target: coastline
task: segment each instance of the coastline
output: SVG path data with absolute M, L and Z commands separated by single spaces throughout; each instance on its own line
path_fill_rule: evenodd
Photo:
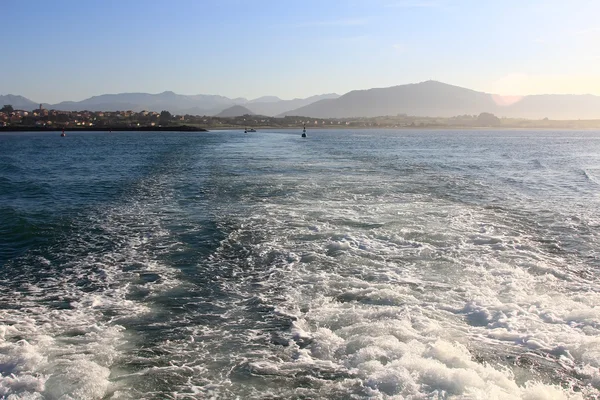
M 115 132 L 134 131 L 158 131 L 167 132 L 171 131 L 182 132 L 208 132 L 208 129 L 185 125 L 178 126 L 167 127 L 147 126 L 132 127 L 122 126 L 97 127 L 93 126 L 89 127 L 51 127 L 53 128 L 34 126 L 12 126 L 0 127 L 0 132 L 56 132 L 95 131 Z
M 66 128 L 52 127 L 53 128 L 34 126 L 10 126 L 0 127 L 0 133 L 5 132 L 105 132 L 194 132 L 229 131 L 239 131 L 243 132 L 244 128 L 237 126 L 224 126 L 205 128 L 186 125 L 181 126 L 163 127 L 151 126 L 141 127 L 126 127 L 122 126 L 102 127 L 70 127 Z M 600 131 L 600 127 L 534 127 L 500 126 L 496 127 L 482 126 L 417 126 L 413 127 L 407 126 L 397 127 L 381 126 L 377 127 L 351 126 L 335 126 L 328 125 L 311 127 L 306 131 L 325 130 L 347 130 L 352 131 L 356 130 L 405 131 L 558 131 Z M 296 131 L 301 132 L 301 128 L 291 127 L 263 126 L 256 126 L 257 132 L 266 131 Z
M 407 126 L 397 127 L 389 127 L 385 126 L 375 127 L 351 126 L 320 126 L 316 127 L 307 128 L 307 132 L 318 130 L 376 130 L 387 131 L 391 130 L 414 131 L 477 131 L 475 130 L 490 131 L 544 131 L 600 131 L 600 127 L 528 127 L 506 126 L 493 127 L 485 126 L 426 126 L 422 127 L 418 126 L 412 127 Z M 262 131 L 295 131 L 302 132 L 302 127 L 298 128 L 293 127 L 253 126 L 258 131 L 253 133 L 259 133 Z M 235 127 L 211 127 L 210 131 L 243 131 L 244 127 L 233 126 Z

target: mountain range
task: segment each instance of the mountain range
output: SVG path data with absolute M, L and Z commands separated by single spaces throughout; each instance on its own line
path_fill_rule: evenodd
M 274 96 L 265 96 L 251 100 L 244 98 L 232 98 L 216 95 L 182 95 L 169 91 L 157 94 L 136 93 L 106 94 L 92 97 L 78 102 L 70 101 L 65 101 L 57 104 L 41 103 L 44 108 L 66 111 L 115 111 L 130 110 L 138 112 L 142 110 L 159 112 L 163 110 L 169 111 L 173 114 L 207 115 L 211 116 L 216 115 L 229 108 L 237 105 L 248 107 L 252 114 L 256 114 L 268 116 L 274 116 L 285 112 L 289 110 L 299 108 L 320 100 L 336 98 L 338 94 L 324 94 L 301 99 L 283 100 Z M 8 95 L 0 95 L 0 106 L 10 104 L 16 109 L 32 110 L 38 108 L 40 104 L 23 97 L 24 96 Z
M 309 116 L 319 118 L 371 117 L 404 114 L 412 116 L 449 117 L 464 115 L 477 115 L 483 112 L 492 113 L 500 117 L 539 119 L 547 118 L 559 120 L 574 119 L 600 119 L 600 96 L 586 95 L 553 95 L 503 96 L 476 91 L 435 81 L 428 81 L 420 83 L 383 88 L 352 91 L 336 99 L 324 99 L 294 110 L 288 111 L 279 115 Z
M 477 115 L 483 112 L 489 112 L 501 117 L 537 119 L 600 119 L 600 96 L 588 95 L 557 95 L 503 96 L 472 90 L 435 81 L 427 81 L 420 83 L 364 90 L 355 90 L 340 96 L 336 94 L 323 94 L 302 99 L 284 100 L 274 96 L 266 96 L 251 100 L 243 98 L 232 98 L 216 95 L 180 95 L 169 91 L 157 94 L 139 93 L 106 94 L 75 102 L 68 101 L 55 104 L 43 104 L 44 108 L 69 111 L 116 111 L 121 110 L 146 111 L 158 111 L 167 110 L 174 114 L 213 115 L 232 116 L 242 113 L 270 116 L 299 116 L 317 118 L 337 118 L 370 117 L 404 114 L 413 116 L 448 117 L 463 115 Z M 22 96 L 6 95 L 0 97 L 0 105 L 10 104 L 17 109 L 33 110 L 40 105 Z

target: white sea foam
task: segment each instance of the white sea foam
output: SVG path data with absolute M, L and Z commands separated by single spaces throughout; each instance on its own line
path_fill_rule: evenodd
M 598 383 L 600 315 L 596 305 L 600 299 L 591 282 L 578 274 L 581 268 L 570 264 L 570 259 L 548 254 L 517 217 L 478 207 L 460 207 L 445 201 L 424 203 L 388 198 L 345 204 L 320 200 L 317 208 L 306 209 L 303 216 L 283 206 L 266 208 L 267 221 L 256 220 L 244 229 L 265 232 L 268 239 L 260 247 L 282 252 L 297 244 L 291 251 L 302 255 L 299 261 L 289 260 L 285 280 L 265 283 L 286 287 L 287 301 L 279 305 L 280 311 L 295 315 L 296 319 L 290 332 L 289 360 L 255 362 L 252 366 L 256 374 L 289 376 L 304 371 L 320 377 L 330 374 L 346 377 L 346 384 L 337 380 L 321 382 L 320 390 L 330 391 L 340 384 L 349 391 L 358 384 L 370 398 L 399 398 L 446 397 L 488 399 L 577 399 L 600 394 Z
M 57 268 L 54 276 L 35 282 L 35 275 L 30 283 L 25 275 L 21 288 L 10 293 L 12 307 L 0 310 L 0 399 L 48 399 L 73 400 L 98 399 L 111 395 L 119 386 L 111 383 L 111 368 L 122 359 L 124 350 L 132 345 L 127 343 L 135 340 L 118 321 L 145 315 L 151 310 L 148 305 L 128 298 L 131 292 L 144 287 L 150 293 L 159 293 L 177 284 L 176 272 L 156 262 L 156 254 L 162 250 L 145 245 L 150 239 L 159 240 L 165 245 L 176 246 L 168 240 L 168 232 L 145 211 L 149 204 L 139 203 L 133 205 L 98 211 L 98 215 L 92 214 L 87 221 L 79 221 L 75 231 L 78 235 L 68 239 L 60 249 L 63 265 L 54 265 L 43 257 L 22 260 L 32 264 L 22 268 L 34 270 L 40 266 Z M 90 252 L 89 246 L 101 246 L 104 241 L 117 244 L 108 252 Z M 147 281 L 139 278 L 151 274 L 161 278 Z M 52 305 L 55 298 L 65 304 L 57 309 Z M 96 290 L 90 290 L 79 285 L 81 280 Z
M 130 210 L 121 209 L 101 215 L 93 226 L 116 244 L 109 254 L 96 250 L 91 256 L 79 257 L 78 244 L 89 242 L 89 237 L 73 238 L 72 247 L 67 247 L 69 275 L 50 278 L 44 285 L 22 285 L 28 295 L 14 294 L 22 309 L 0 311 L 0 395 L 15 398 L 205 398 L 542 399 L 586 399 L 600 396 L 600 300 L 597 249 L 599 220 L 589 205 L 573 204 L 566 208 L 557 198 L 562 194 L 582 190 L 568 178 L 533 177 L 518 168 L 506 177 L 505 170 L 457 162 L 448 168 L 419 154 L 406 165 L 368 145 L 348 160 L 350 150 L 330 149 L 332 158 L 288 159 L 287 142 L 276 138 L 274 148 L 246 141 L 242 150 L 238 142 L 222 147 L 228 162 L 213 161 L 214 178 L 203 191 L 210 192 L 214 221 L 225 236 L 211 254 L 198 261 L 198 280 L 185 283 L 156 256 L 184 251 L 165 226 L 172 224 L 193 237 L 196 231 L 174 204 L 132 202 Z M 171 312 L 147 323 L 158 338 L 141 344 L 123 327 L 129 322 L 158 314 L 158 300 L 172 303 Z M 66 309 L 45 306 L 43 300 L 53 296 L 70 302 Z M 78 290 L 77 279 L 85 279 L 102 289 L 88 292 Z M 541 159 L 534 169 L 550 175 L 553 164 Z M 153 193 L 151 184 L 147 194 L 169 197 L 164 187 Z M 530 163 L 514 156 L 511 162 L 529 169 Z M 546 201 L 544 194 L 559 193 Z

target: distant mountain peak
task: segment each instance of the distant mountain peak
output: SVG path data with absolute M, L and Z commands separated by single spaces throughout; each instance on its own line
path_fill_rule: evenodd
M 20 95 L 8 94 L 6 95 L 0 95 L 0 108 L 5 105 L 11 105 L 15 109 L 20 109 L 31 110 L 39 107 L 39 103 L 36 103 L 25 97 Z
M 417 83 L 411 85 L 416 86 L 434 88 L 452 88 L 464 90 L 470 90 L 472 89 L 465 88 L 455 85 L 450 84 L 435 80 L 428 80 Z M 399 85 L 402 86 L 408 86 L 406 85 Z
M 273 102 L 277 102 L 282 101 L 282 99 L 276 96 L 263 96 L 249 101 L 248 103 L 258 103 Z
M 220 117 L 237 117 L 245 115 L 254 115 L 256 114 L 244 106 L 238 105 L 234 105 L 224 110 L 215 116 Z
M 5 98 L 10 98 L 24 100 L 32 101 L 23 96 L 19 95 L 9 94 L 5 94 L 7 95 L 0 95 L 0 97 Z

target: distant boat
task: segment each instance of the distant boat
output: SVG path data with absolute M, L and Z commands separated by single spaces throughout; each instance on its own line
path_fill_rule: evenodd
M 306 129 L 305 124 L 303 128 L 302 138 L 306 138 L 307 137 L 306 133 Z
M 245 133 L 254 132 L 256 132 L 256 130 L 252 128 L 248 129 L 245 129 Z
M 66 137 L 66 135 L 64 130 L 63 128 L 61 135 L 59 136 L 63 137 Z

